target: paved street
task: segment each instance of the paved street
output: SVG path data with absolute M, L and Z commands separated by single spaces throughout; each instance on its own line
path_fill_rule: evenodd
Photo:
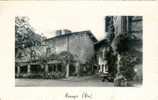
M 76 86 L 77 87 L 84 86 L 88 87 L 86 86 L 91 87 L 91 86 L 94 87 L 106 87 L 113 86 L 113 83 L 107 82 L 103 82 L 100 80 L 96 78 L 87 78 L 83 77 L 81 78 L 77 78 L 61 79 L 52 80 L 48 79 L 50 80 L 44 79 L 16 79 L 15 82 L 16 86 L 22 87 L 25 86 L 23 87 L 28 86 L 45 86 L 43 87 L 47 86 L 62 87 L 67 87 L 65 86 L 72 87 L 70 86 L 74 87 Z

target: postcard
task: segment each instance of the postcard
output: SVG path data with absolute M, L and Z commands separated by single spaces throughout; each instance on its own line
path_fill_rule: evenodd
M 1 42 L 1 55 L 0 59 L 1 63 L 0 77 L 1 81 L 0 90 L 0 100 L 157 100 L 158 98 L 157 92 L 158 86 L 158 67 L 157 69 L 158 61 L 158 46 L 157 33 L 158 19 L 156 11 L 158 10 L 158 1 L 108 1 L 104 1 L 0 1 Z

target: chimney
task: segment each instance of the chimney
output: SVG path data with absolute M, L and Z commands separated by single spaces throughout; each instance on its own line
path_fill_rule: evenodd
M 56 30 L 56 36 L 64 35 L 67 34 L 71 33 L 71 31 L 67 29 L 62 29 L 64 30 Z

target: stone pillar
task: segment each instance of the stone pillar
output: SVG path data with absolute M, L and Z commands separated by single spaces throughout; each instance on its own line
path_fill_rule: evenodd
M 20 66 L 17 66 L 17 70 L 16 77 L 19 78 L 20 76 Z
M 45 73 L 48 73 L 49 69 L 48 71 L 48 64 L 45 64 Z
M 77 75 L 78 77 L 79 75 L 79 62 L 76 62 L 75 71 L 75 72 Z
M 17 74 L 20 74 L 20 66 L 17 66 Z
M 69 64 L 67 64 L 66 67 L 66 78 L 70 77 L 69 76 Z
M 55 64 L 55 72 L 58 72 L 58 64 Z
M 27 66 L 27 73 L 30 73 L 31 71 L 31 65 L 29 63 Z

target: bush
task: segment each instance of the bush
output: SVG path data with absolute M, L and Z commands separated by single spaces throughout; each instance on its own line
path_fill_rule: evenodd
M 44 78 L 49 79 L 57 79 L 64 78 L 65 77 L 65 73 L 63 72 L 50 72 L 44 76 L 46 77 Z
M 119 65 L 120 63 L 120 73 L 128 80 L 133 80 L 133 79 L 135 75 L 136 74 L 134 70 L 134 66 L 136 65 L 135 57 L 128 55 L 122 55 L 120 61 Z
M 31 74 L 27 74 L 26 73 L 25 78 L 37 79 L 39 79 L 43 78 L 44 75 L 41 73 L 29 73 Z

